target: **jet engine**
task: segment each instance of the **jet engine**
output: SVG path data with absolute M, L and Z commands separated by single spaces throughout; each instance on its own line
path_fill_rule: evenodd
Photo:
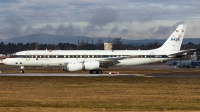
M 84 69 L 87 70 L 93 70 L 98 69 L 100 65 L 99 61 L 85 61 L 84 64 Z
M 86 70 L 93 70 L 98 69 L 100 65 L 99 61 L 85 61 L 83 62 L 71 62 L 67 64 L 67 66 L 62 68 L 64 72 L 65 71 L 71 71 Z
M 84 69 L 83 68 L 83 64 L 81 63 L 75 62 L 71 62 L 67 64 L 67 67 L 63 67 L 63 69 L 62 67 L 63 71 L 76 71 Z

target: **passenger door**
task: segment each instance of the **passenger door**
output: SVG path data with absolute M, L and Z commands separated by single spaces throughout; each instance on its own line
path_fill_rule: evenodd
M 26 61 L 29 61 L 30 59 L 30 53 L 27 52 L 26 55 Z
M 151 52 L 150 55 L 150 60 L 154 60 L 155 56 L 154 52 Z

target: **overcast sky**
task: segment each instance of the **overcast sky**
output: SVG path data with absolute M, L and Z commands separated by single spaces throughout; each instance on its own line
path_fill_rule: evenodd
M 78 36 L 101 37 L 121 37 L 125 39 L 161 39 L 168 38 L 171 33 L 178 25 L 183 23 L 188 25 L 185 37 L 188 38 L 199 38 L 200 33 L 200 0 L 0 0 L 0 39 L 4 39 L 31 34 L 36 34 L 40 33 L 45 34 L 52 34 L 66 36 Z

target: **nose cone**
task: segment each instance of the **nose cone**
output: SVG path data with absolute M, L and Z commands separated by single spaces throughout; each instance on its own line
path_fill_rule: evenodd
M 6 64 L 7 60 L 6 62 L 7 59 L 3 59 L 2 63 L 3 61 L 3 64 Z

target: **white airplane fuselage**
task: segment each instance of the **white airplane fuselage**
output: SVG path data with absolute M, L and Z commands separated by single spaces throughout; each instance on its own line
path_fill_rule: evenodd
M 72 50 L 74 51 L 66 50 L 54 50 L 50 51 L 46 50 L 47 51 L 41 50 L 29 50 L 31 51 L 27 51 L 17 52 L 14 58 L 9 58 L 9 60 L 4 59 L 4 64 L 18 66 L 65 66 L 67 61 L 68 62 L 72 61 L 75 62 L 84 62 L 85 60 L 96 61 L 100 61 L 109 58 L 126 57 L 123 59 L 117 61 L 119 62 L 115 65 L 117 66 L 129 66 L 136 65 L 145 64 L 163 61 L 173 59 L 173 57 L 169 57 L 166 55 L 175 53 L 178 51 L 167 51 L 147 50 L 90 50 Z

